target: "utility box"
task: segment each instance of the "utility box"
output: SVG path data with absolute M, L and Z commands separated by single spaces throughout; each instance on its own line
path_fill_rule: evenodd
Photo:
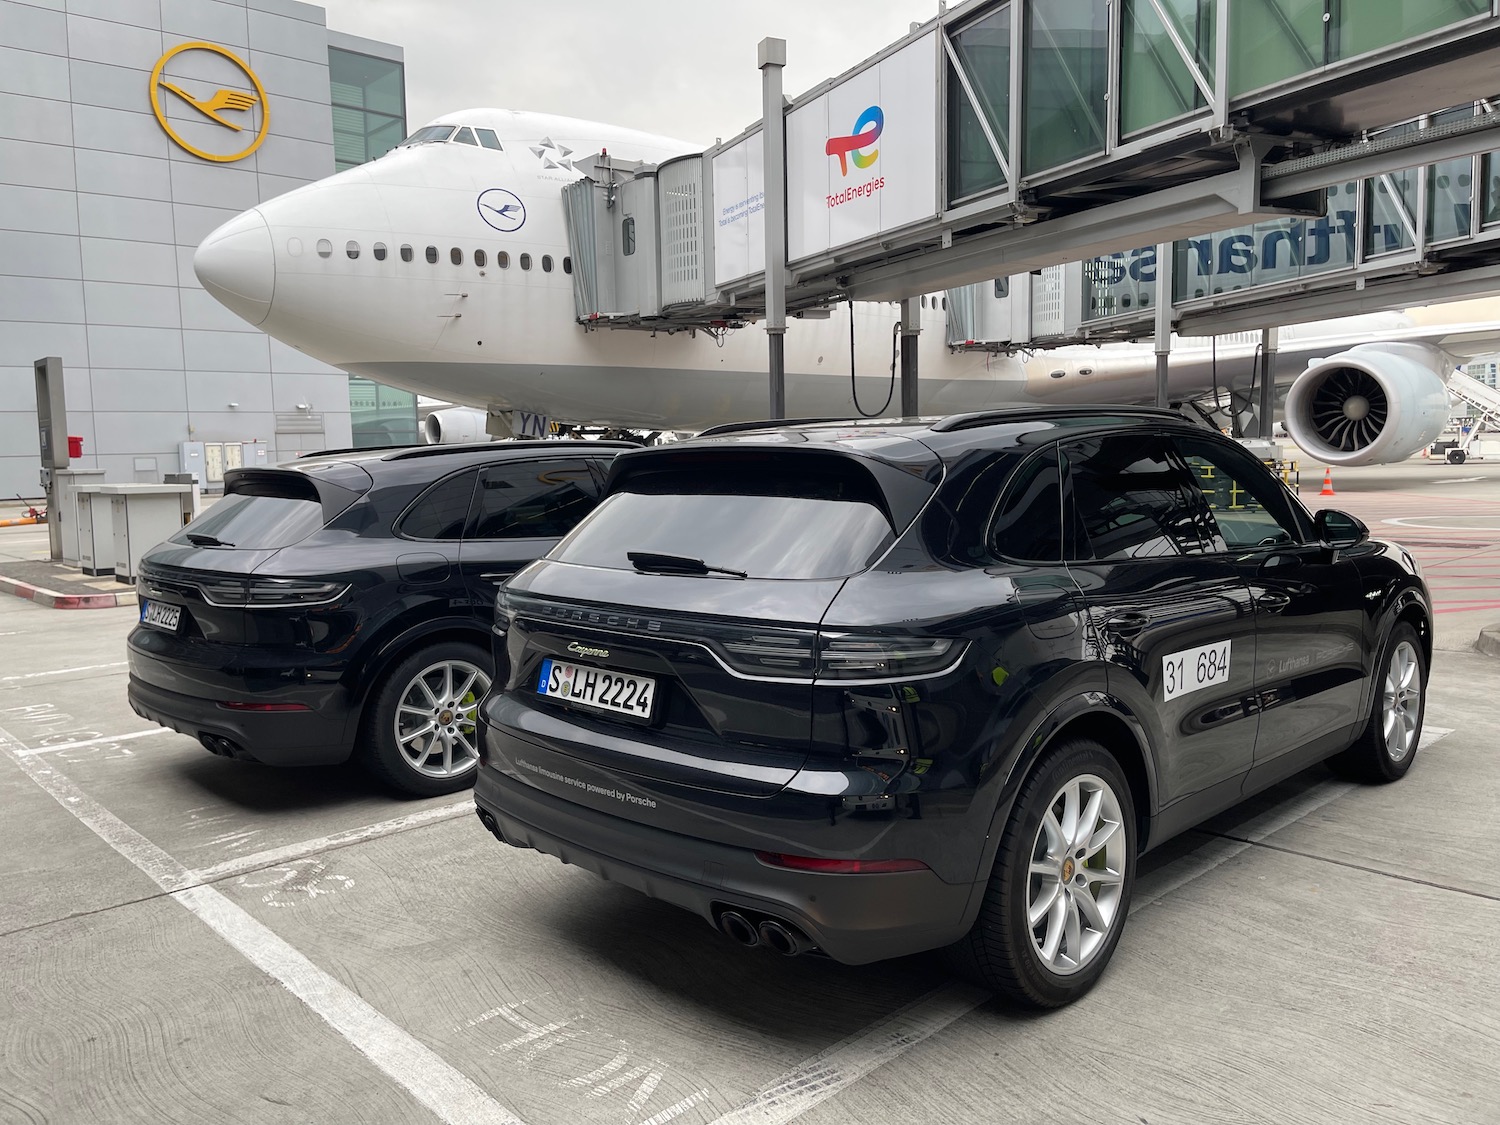
M 201 486 L 191 473 L 163 473 L 163 483 L 171 485 L 182 485 L 189 489 L 183 500 L 183 524 L 189 522 L 201 512 Z
M 74 503 L 77 519 L 78 552 L 80 569 L 85 576 L 114 575 L 114 540 L 110 497 L 100 493 L 107 486 L 101 483 L 78 486 L 74 493 Z
M 180 469 L 184 473 L 191 474 L 196 482 L 201 486 L 205 481 L 205 443 L 201 441 L 184 441 L 179 444 Z
M 80 546 L 76 494 L 82 486 L 105 484 L 106 471 L 101 469 L 54 469 L 53 509 L 49 510 L 48 520 L 58 522 L 61 539 L 61 558 L 65 565 L 80 567 Z
M 100 498 L 109 500 L 112 512 L 115 579 L 123 583 L 134 583 L 138 572 L 141 555 L 180 530 L 191 517 L 191 486 L 183 484 L 117 484 L 98 487 Z
M 267 442 L 256 440 L 242 443 L 242 467 L 250 468 L 259 467 L 267 467 L 269 463 Z

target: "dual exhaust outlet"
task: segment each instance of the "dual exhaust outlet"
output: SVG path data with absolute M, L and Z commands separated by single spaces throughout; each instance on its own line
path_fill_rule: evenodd
M 762 945 L 783 956 L 793 957 L 810 951 L 816 948 L 809 938 L 794 927 L 775 918 L 766 917 L 756 921 L 737 910 L 730 909 L 722 912 L 718 918 L 718 929 L 730 939 L 747 948 L 753 948 Z
M 764 946 L 783 956 L 792 957 L 814 950 L 816 946 L 809 938 L 794 926 L 773 917 L 749 916 L 734 909 L 726 909 L 718 915 L 717 928 L 728 937 L 746 948 Z M 501 843 L 511 844 L 502 831 L 496 818 L 486 809 L 477 808 L 477 815 L 485 828 Z

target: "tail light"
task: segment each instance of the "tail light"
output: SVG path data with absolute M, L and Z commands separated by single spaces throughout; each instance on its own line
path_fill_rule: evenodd
M 713 639 L 720 658 L 736 672 L 759 678 L 877 681 L 906 679 L 940 673 L 953 665 L 962 654 L 963 641 L 945 638 L 846 633 L 775 632 L 767 631 L 726 633 Z
M 200 580 L 197 584 L 205 602 L 222 607 L 267 608 L 306 607 L 330 603 L 341 597 L 349 588 L 347 583 L 314 579 L 274 578 L 266 577 L 232 578 L 227 576 Z

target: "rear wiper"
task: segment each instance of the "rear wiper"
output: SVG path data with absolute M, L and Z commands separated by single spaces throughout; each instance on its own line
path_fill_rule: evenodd
M 683 556 L 650 552 L 632 551 L 627 553 L 627 558 L 639 572 L 692 575 L 723 574 L 742 579 L 749 577 L 746 572 L 707 564 L 704 560 Z
M 233 547 L 233 543 L 222 541 L 211 534 L 203 533 L 188 532 L 184 535 L 192 545 L 199 546 L 210 546 Z

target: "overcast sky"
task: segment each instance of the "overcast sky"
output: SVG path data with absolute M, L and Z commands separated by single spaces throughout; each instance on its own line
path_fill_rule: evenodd
M 937 0 L 752 0 L 746 3 L 657 0 L 315 0 L 327 9 L 327 25 L 336 30 L 401 45 L 405 51 L 409 128 L 451 111 L 478 106 L 551 112 L 641 129 L 703 144 L 734 135 L 761 116 L 757 45 L 767 35 L 787 40 L 786 93 L 791 97 L 849 68 L 907 33 L 911 24 L 936 16 Z

